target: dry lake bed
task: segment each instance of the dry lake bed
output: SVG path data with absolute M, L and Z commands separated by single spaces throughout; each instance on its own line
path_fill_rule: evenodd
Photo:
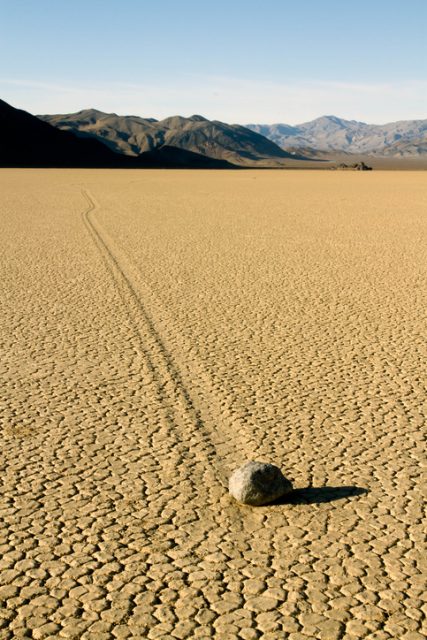
M 426 347 L 427 173 L 417 172 L 0 170 L 1 278 L 0 639 L 217 638 L 221 640 L 390 639 L 423 640 L 426 634 L 422 470 L 426 407 Z M 292 480 L 296 490 L 288 501 L 264 507 L 241 506 L 228 495 L 227 480 L 235 468 L 250 459 L 273 462 Z

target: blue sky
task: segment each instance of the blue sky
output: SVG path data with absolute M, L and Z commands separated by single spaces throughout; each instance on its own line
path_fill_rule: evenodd
M 101 0 L 0 0 L 0 97 L 33 113 L 70 112 L 89 107 L 125 114 L 129 113 L 160 118 L 175 114 L 190 115 L 194 113 L 231 122 L 301 122 L 326 114 L 377 123 L 402 119 L 427 118 L 427 0 L 227 0 Z

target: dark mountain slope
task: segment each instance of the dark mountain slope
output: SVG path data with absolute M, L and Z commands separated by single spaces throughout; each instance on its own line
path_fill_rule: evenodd
M 127 162 L 130 167 L 143 168 L 172 168 L 205 169 L 238 169 L 238 167 L 224 160 L 220 160 L 197 153 L 167 145 L 161 147 L 144 153 L 135 158 L 126 156 L 119 156 Z
M 99 140 L 79 137 L 69 131 L 61 131 L 27 112 L 15 108 L 0 99 L 0 167 L 67 167 L 162 168 L 235 168 L 229 163 L 168 146 L 136 157 L 129 157 L 115 153 Z
M 47 166 L 64 167 L 73 166 L 77 167 L 114 166 L 117 162 L 117 156 L 101 142 L 93 139 L 80 139 L 71 133 L 59 130 L 33 116 L 25 111 L 16 109 L 0 99 L 0 166 Z

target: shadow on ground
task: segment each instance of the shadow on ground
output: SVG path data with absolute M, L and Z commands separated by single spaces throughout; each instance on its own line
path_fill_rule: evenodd
M 323 487 L 310 487 L 294 490 L 289 494 L 271 503 L 272 505 L 293 504 L 317 504 L 330 502 L 350 497 L 353 497 L 368 493 L 367 489 L 355 486 L 350 486 L 330 487 L 327 486 Z

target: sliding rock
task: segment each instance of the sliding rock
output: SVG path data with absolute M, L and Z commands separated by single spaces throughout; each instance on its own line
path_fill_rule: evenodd
M 279 498 L 292 491 L 292 485 L 290 481 L 284 477 L 280 469 L 272 464 L 254 461 L 247 463 L 235 471 L 231 477 L 229 483 L 229 492 L 235 499 L 241 503 L 256 506 L 267 504 Z

